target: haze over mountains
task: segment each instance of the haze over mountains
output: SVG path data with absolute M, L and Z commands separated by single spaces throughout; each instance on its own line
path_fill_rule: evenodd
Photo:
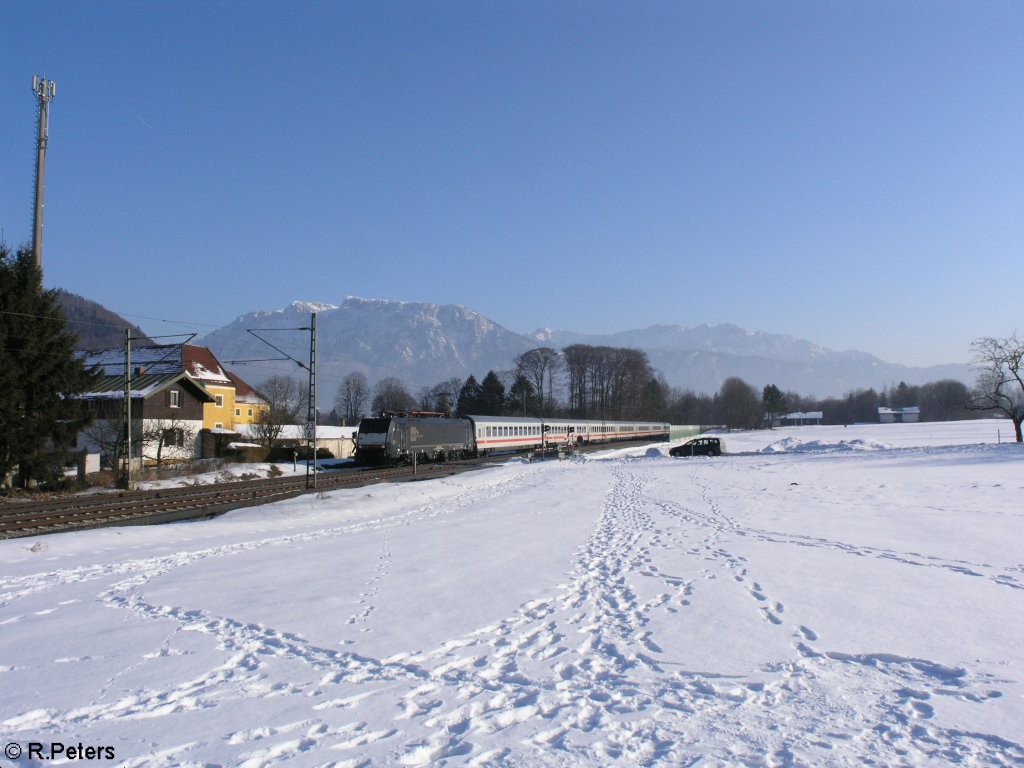
M 545 329 L 528 334 L 514 333 L 466 307 L 348 297 L 340 306 L 297 301 L 278 311 L 253 311 L 196 341 L 211 348 L 221 361 L 254 384 L 274 374 L 306 374 L 292 360 L 267 360 L 278 355 L 268 342 L 303 364 L 309 360 L 310 332 L 310 312 L 317 311 L 318 382 L 330 395 L 344 376 L 354 371 L 363 371 L 372 382 L 389 375 L 401 379 L 412 392 L 454 377 L 463 379 L 472 373 L 479 379 L 490 370 L 503 371 L 511 369 L 518 354 L 540 345 L 559 349 L 574 343 L 638 348 L 647 352 L 652 365 L 671 385 L 706 393 L 716 392 L 725 378 L 737 375 L 758 389 L 769 383 L 810 396 L 839 396 L 853 389 L 887 387 L 898 383 L 921 384 L 945 378 L 971 382 L 970 369 L 964 364 L 912 367 L 886 362 L 861 351 L 832 351 L 812 342 L 787 335 L 750 331 L 728 324 L 690 327 L 663 325 L 602 335 Z

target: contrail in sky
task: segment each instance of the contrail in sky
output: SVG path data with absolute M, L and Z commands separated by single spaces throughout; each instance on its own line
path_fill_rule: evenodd
M 125 104 L 123 106 L 137 118 L 141 122 L 148 128 L 151 130 L 155 130 L 153 126 L 148 122 L 132 108 Z

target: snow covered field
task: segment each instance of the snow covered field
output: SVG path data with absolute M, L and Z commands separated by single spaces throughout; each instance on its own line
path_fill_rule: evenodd
M 1003 421 L 809 428 L 727 434 L 725 458 L 671 459 L 667 447 L 609 452 L 571 461 L 504 465 L 444 480 L 329 492 L 194 523 L 91 531 L 0 543 L 0 738 L 23 752 L 0 765 L 50 765 L 27 754 L 30 742 L 113 747 L 116 759 L 74 760 L 75 764 L 147 766 L 624 765 L 858 766 L 863 765 L 1024 765 L 1024 453 Z

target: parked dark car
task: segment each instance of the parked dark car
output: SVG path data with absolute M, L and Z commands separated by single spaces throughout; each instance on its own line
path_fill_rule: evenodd
M 720 456 L 723 448 L 720 438 L 714 437 L 697 437 L 689 440 L 681 445 L 671 448 L 669 454 L 674 457 L 707 456 Z

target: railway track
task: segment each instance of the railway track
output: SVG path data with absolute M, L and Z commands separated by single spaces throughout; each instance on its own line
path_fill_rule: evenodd
M 480 466 L 476 460 L 456 463 L 420 466 L 414 472 L 412 468 L 378 468 L 317 474 L 315 488 L 307 487 L 306 477 L 245 480 L 180 488 L 65 497 L 51 500 L 0 504 L 0 539 L 120 525 L 144 525 L 209 517 L 236 509 L 280 501 L 308 493 L 387 482 L 427 479 L 450 475 Z
M 508 455 L 436 464 L 421 464 L 417 467 L 373 468 L 322 473 L 317 475 L 315 488 L 307 487 L 306 477 L 289 477 L 249 480 L 146 491 L 122 492 L 84 496 L 70 496 L 41 501 L 0 503 L 0 539 L 15 538 L 120 525 L 147 525 L 211 517 L 232 510 L 284 500 L 309 493 L 388 482 L 432 479 L 454 474 L 506 459 Z M 583 452 L 606 449 L 606 444 L 584 447 Z M 622 445 L 640 444 L 648 441 L 631 441 Z M 548 456 L 553 458 L 555 451 L 549 451 Z

